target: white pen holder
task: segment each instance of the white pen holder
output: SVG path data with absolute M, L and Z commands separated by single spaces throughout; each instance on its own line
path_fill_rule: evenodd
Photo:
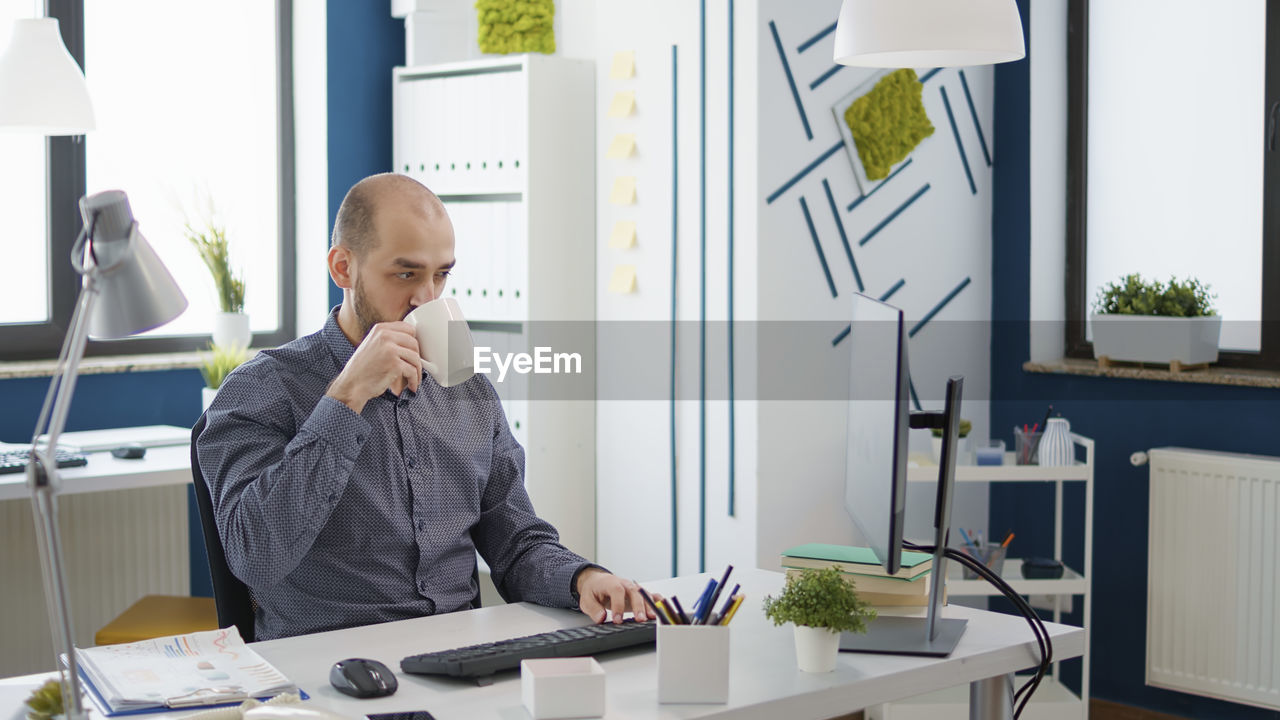
M 730 627 L 718 625 L 660 625 L 657 631 L 658 703 L 724 703 L 728 701 L 730 646 Z

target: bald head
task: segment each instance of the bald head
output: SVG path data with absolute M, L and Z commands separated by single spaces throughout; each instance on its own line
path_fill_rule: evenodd
M 338 211 L 331 241 L 331 247 L 345 247 L 358 257 L 363 257 L 375 246 L 377 239 L 376 219 L 380 210 L 392 204 L 430 221 L 447 214 L 443 204 L 432 191 L 417 181 L 407 176 L 394 173 L 384 173 L 365 178 L 357 183 L 348 191 Z

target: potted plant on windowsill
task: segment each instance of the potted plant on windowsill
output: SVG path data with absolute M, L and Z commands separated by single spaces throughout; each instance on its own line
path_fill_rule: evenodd
M 779 598 L 766 597 L 764 601 L 764 614 L 778 626 L 789 622 L 794 624 L 797 659 L 800 671 L 816 673 L 830 672 L 835 668 L 841 632 L 866 633 L 866 621 L 876 617 L 876 611 L 860 599 L 852 582 L 847 580 L 836 566 L 822 570 L 808 569 L 790 575 Z
M 221 346 L 215 343 L 211 345 L 208 355 L 204 357 L 200 370 L 205 382 L 205 386 L 202 390 L 202 411 L 208 409 L 226 376 L 249 358 L 249 352 L 241 345 Z
M 1167 284 L 1159 281 L 1146 281 L 1137 274 L 1130 274 L 1117 283 L 1111 283 L 1100 290 L 1090 319 L 1093 337 L 1094 355 L 1104 367 L 1110 361 L 1141 362 L 1167 364 L 1176 371 L 1183 366 L 1216 363 L 1222 318 L 1214 310 L 1209 286 L 1192 277 L 1180 282 L 1172 276 Z
M 185 227 L 186 236 L 195 248 L 211 274 L 217 293 L 220 311 L 215 316 L 212 337 L 215 346 L 248 348 L 251 340 L 251 334 L 248 315 L 244 312 L 245 288 L 243 276 L 234 273 L 230 262 L 228 242 L 225 229 L 213 219 L 207 219 L 204 230 L 197 230 L 189 221 Z
M 972 448 L 969 437 L 972 427 L 971 421 L 963 418 L 959 420 L 958 433 L 959 442 L 956 455 L 958 464 L 967 464 L 972 454 Z M 933 457 L 936 462 L 941 463 L 941 452 L 943 433 L 943 428 L 932 428 L 931 433 L 931 442 Z

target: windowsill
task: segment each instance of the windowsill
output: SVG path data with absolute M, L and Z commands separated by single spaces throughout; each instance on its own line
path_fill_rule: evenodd
M 99 356 L 83 358 L 79 367 L 79 375 L 105 374 L 199 368 L 206 353 L 198 351 L 163 353 L 122 356 Z M 0 380 L 9 379 L 41 377 L 51 377 L 57 365 L 56 358 L 45 360 L 0 362 Z M 251 355 L 257 352 L 251 349 Z
M 1065 358 L 1058 361 L 1045 363 L 1028 361 L 1021 366 L 1025 372 L 1089 376 L 1186 383 L 1195 383 L 1251 387 L 1280 388 L 1280 371 L 1214 367 L 1176 372 L 1160 367 L 1147 367 L 1132 365 L 1100 367 L 1096 360 L 1088 359 Z

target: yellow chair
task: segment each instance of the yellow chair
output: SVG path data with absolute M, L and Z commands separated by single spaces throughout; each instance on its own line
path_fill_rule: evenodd
M 109 623 L 97 631 L 94 642 L 98 645 L 118 644 L 219 628 L 214 598 L 159 595 L 149 595 L 140 599 Z

